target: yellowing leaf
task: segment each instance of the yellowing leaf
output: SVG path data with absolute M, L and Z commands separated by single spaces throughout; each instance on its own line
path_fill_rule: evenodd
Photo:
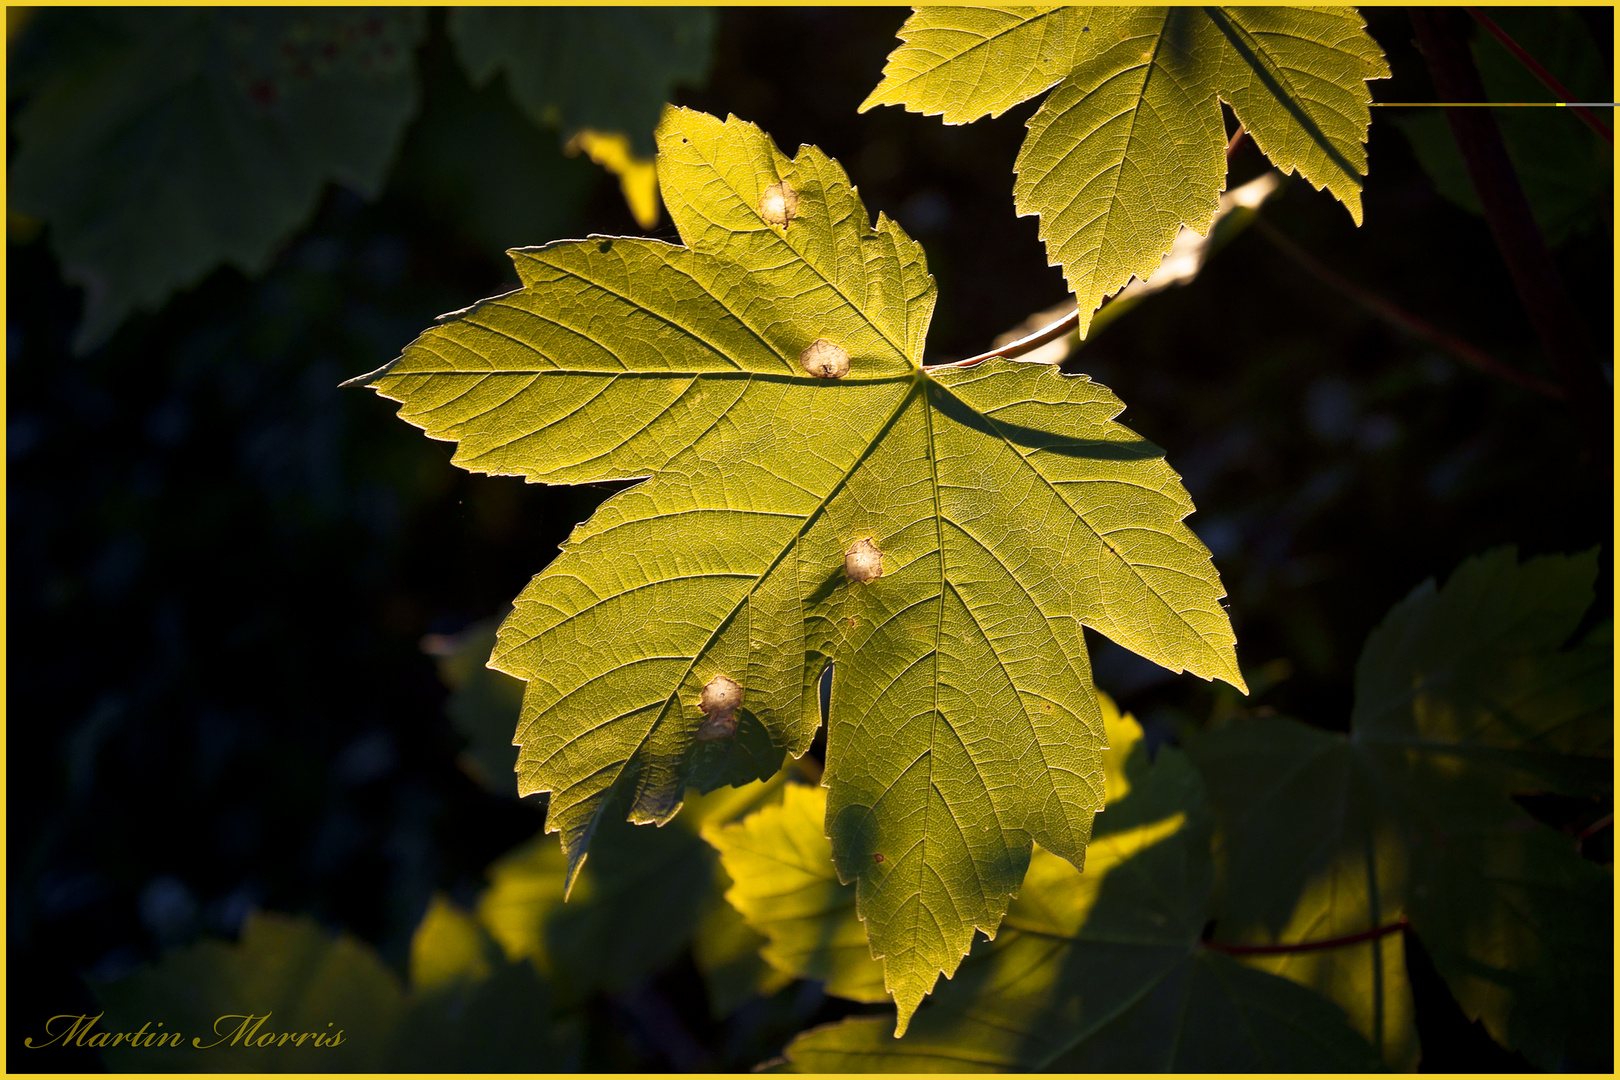
M 1099 303 L 1134 278 L 1147 279 L 1184 225 L 1207 235 L 1224 182 L 1226 137 L 1219 102 L 1226 101 L 1263 151 L 1284 171 L 1296 171 L 1343 201 L 1358 224 L 1370 96 L 1365 80 L 1389 76 L 1388 66 L 1353 9 L 1084 7 L 1053 10 L 954 8 L 918 8 L 899 32 L 904 44 L 892 54 L 881 82 L 861 108 L 893 103 L 958 122 L 1001 111 L 1056 85 L 1028 123 L 1029 135 L 1015 162 L 1015 206 L 1021 215 L 1037 214 L 1051 263 L 1060 266 L 1079 304 L 1082 337 Z
M 586 129 L 577 133 L 570 142 L 570 147 L 585 152 L 590 159 L 619 177 L 623 194 L 635 220 L 644 229 L 651 229 L 657 224 L 659 217 L 656 168 L 652 160 L 633 155 L 629 138 L 621 133 L 607 133 Z
M 602 236 L 514 252 L 523 288 L 449 316 L 368 381 L 433 437 L 456 441 L 458 465 L 555 484 L 646 479 L 605 502 L 522 593 L 501 630 L 492 665 L 529 681 L 518 731 L 520 790 L 551 792 L 547 830 L 560 832 L 572 877 L 603 821 L 668 822 L 690 785 L 706 791 L 773 775 L 786 753 L 803 755 L 821 722 L 816 683 L 833 662 L 827 765 L 828 820 L 840 880 L 858 882 L 858 905 L 904 1023 L 941 973 L 954 971 L 977 929 L 993 934 L 1036 843 L 1079 865 L 1102 794 L 1102 729 L 1081 630 L 1087 625 L 1166 667 L 1242 685 L 1219 583 L 1207 551 L 1182 521 L 1193 506 L 1159 450 L 1113 420 L 1123 406 L 1106 388 L 1051 368 L 1001 363 L 934 373 L 919 366 L 935 293 L 920 248 L 887 219 L 869 220 L 841 168 L 812 146 L 790 161 L 754 125 L 671 109 L 659 130 L 658 172 L 666 204 L 687 246 Z
M 765 960 L 785 974 L 824 981 L 826 993 L 865 1002 L 886 1000 L 882 965 L 873 958 L 864 928 L 856 914 L 855 889 L 839 882 L 833 861 L 832 845 L 823 832 L 827 801 L 825 789 L 788 784 L 782 802 L 725 827 L 704 829 L 704 837 L 718 849 L 732 883 L 725 897 L 769 941 L 762 953 Z
M 489 978 L 500 958 L 499 950 L 473 916 L 458 909 L 443 897 L 435 894 L 412 939 L 410 955 L 410 980 L 413 987 L 422 990 L 436 990 L 462 982 L 478 982 Z
M 904 44 L 892 53 L 885 66 L 882 80 L 859 108 L 860 113 L 881 104 L 900 104 L 929 115 L 940 115 L 947 124 L 965 123 L 987 115 L 996 116 L 1058 83 L 1072 67 L 1086 8 L 917 8 L 898 33 Z

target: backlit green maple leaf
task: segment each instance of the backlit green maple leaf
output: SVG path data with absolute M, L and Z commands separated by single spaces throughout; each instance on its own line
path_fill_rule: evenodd
M 528 682 L 518 734 L 520 790 L 551 793 L 547 830 L 561 832 L 571 878 L 607 815 L 662 824 L 676 813 L 687 785 L 707 790 L 771 775 L 786 752 L 803 755 L 821 722 L 815 684 L 832 661 L 827 823 L 841 880 L 858 882 L 858 907 L 904 1022 L 941 973 L 954 971 L 977 928 L 992 934 L 1023 877 L 1033 841 L 1079 866 L 1102 793 L 1102 730 L 1081 630 L 1086 625 L 1168 668 L 1243 685 L 1209 553 L 1182 522 L 1193 506 L 1158 449 L 1112 420 L 1123 406 L 1105 387 L 1049 368 L 996 362 L 971 369 L 923 371 L 920 356 L 936 293 L 919 247 L 881 215 L 874 229 L 841 168 L 812 146 L 790 161 L 754 125 L 671 109 L 659 129 L 659 180 L 685 245 L 599 237 L 513 252 L 524 288 L 449 316 L 368 381 L 432 437 L 457 441 L 456 462 L 468 469 L 554 483 L 643 480 L 605 502 L 516 600 L 490 662 Z
M 1040 235 L 1078 300 L 1082 337 L 1101 301 L 1135 277 L 1147 279 L 1184 224 L 1207 235 L 1224 184 L 1226 135 L 1220 108 L 1224 100 L 1270 160 L 1340 198 L 1359 225 L 1370 97 L 1365 81 L 1390 76 L 1388 65 L 1353 8 L 1033 8 L 928 7 L 916 9 L 898 33 L 903 43 L 890 57 L 879 84 L 860 109 L 894 103 L 959 124 L 1000 112 L 1056 86 L 1028 123 L 1029 135 L 1016 160 L 1015 204 L 1020 215 L 1040 215 Z

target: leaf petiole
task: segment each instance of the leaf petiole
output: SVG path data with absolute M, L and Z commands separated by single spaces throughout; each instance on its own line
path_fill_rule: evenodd
M 1208 941 L 1202 942 L 1206 947 L 1232 955 L 1273 955 L 1327 950 L 1377 939 L 1408 927 L 1408 919 L 1403 915 L 1392 923 L 1357 933 L 1320 941 L 1263 945 L 1249 945 Z

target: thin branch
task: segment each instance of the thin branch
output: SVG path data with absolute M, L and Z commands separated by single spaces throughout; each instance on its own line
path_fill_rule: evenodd
M 926 371 L 969 368 L 993 358 L 1013 359 L 1074 331 L 1078 327 L 1079 314 L 1078 309 L 1022 338 L 996 349 L 963 360 L 923 366 Z
M 971 368 L 992 358 L 1014 359 L 1068 334 L 1078 328 L 1079 316 L 1078 307 L 1075 311 L 1023 337 L 998 348 L 962 360 L 923 366 L 923 370 L 928 371 Z M 1239 124 L 1226 147 L 1226 159 L 1229 163 L 1245 137 L 1245 128 Z
M 1505 47 L 1533 74 L 1577 113 L 1586 124 L 1613 145 L 1613 132 L 1586 107 L 1575 103 L 1575 98 L 1564 86 L 1533 58 L 1496 23 L 1475 6 L 1463 8 Z
M 1612 470 L 1613 389 L 1606 380 L 1580 314 L 1568 292 L 1530 208 L 1490 109 L 1446 108 L 1447 119 L 1498 248 L 1548 360 L 1564 388 L 1566 401 L 1585 432 L 1594 456 L 1593 466 L 1606 474 Z M 1485 100 L 1483 84 L 1457 21 L 1460 16 L 1450 9 L 1411 8 L 1408 13 L 1438 93 L 1443 101 Z
M 1561 387 L 1521 371 L 1496 359 L 1478 348 L 1451 335 L 1389 301 L 1349 281 L 1303 250 L 1262 217 L 1256 217 L 1253 223 L 1276 247 L 1313 275 L 1386 321 L 1442 349 L 1467 365 L 1556 400 L 1564 400 L 1565 394 Z
M 1613 815 L 1611 811 L 1576 834 L 1575 839 L 1578 846 L 1594 835 L 1613 825 Z
M 1336 938 L 1317 941 L 1271 945 L 1251 945 L 1204 941 L 1204 946 L 1232 955 L 1272 955 L 1310 952 L 1337 948 L 1377 939 L 1406 928 L 1409 922 L 1404 915 L 1393 923 L 1357 933 Z

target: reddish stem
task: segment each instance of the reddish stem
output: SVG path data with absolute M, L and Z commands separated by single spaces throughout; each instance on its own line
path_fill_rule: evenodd
M 1562 98 L 1581 118 L 1586 124 L 1605 138 L 1612 145 L 1614 141 L 1612 131 L 1586 107 L 1574 104 L 1575 98 L 1561 83 L 1536 61 L 1497 24 L 1477 8 L 1466 6 L 1465 10 L 1489 32 L 1547 87 Z
M 1575 837 L 1577 844 L 1581 843 L 1600 832 L 1612 826 L 1613 822 L 1613 816 L 1612 811 L 1579 832 Z
M 1564 400 L 1565 394 L 1561 387 L 1526 373 L 1498 360 L 1476 347 L 1445 332 L 1389 301 L 1349 281 L 1307 253 L 1262 218 L 1256 218 L 1254 225 L 1279 249 L 1316 277 L 1385 320 L 1439 347 L 1464 363 L 1553 399 Z
M 1586 431 L 1593 453 L 1593 466 L 1607 474 L 1612 468 L 1613 390 L 1604 376 L 1581 317 L 1563 281 L 1530 208 L 1490 109 L 1446 108 L 1447 119 L 1503 260 L 1550 364 L 1565 389 L 1565 401 Z M 1460 102 L 1485 99 L 1483 85 L 1453 10 L 1413 8 L 1408 13 L 1441 101 Z
M 1337 948 L 1380 938 L 1404 929 L 1408 924 L 1406 917 L 1402 916 L 1391 924 L 1345 936 L 1320 941 L 1269 945 L 1247 945 L 1205 941 L 1204 946 L 1232 955 L 1267 955 L 1300 953 Z

